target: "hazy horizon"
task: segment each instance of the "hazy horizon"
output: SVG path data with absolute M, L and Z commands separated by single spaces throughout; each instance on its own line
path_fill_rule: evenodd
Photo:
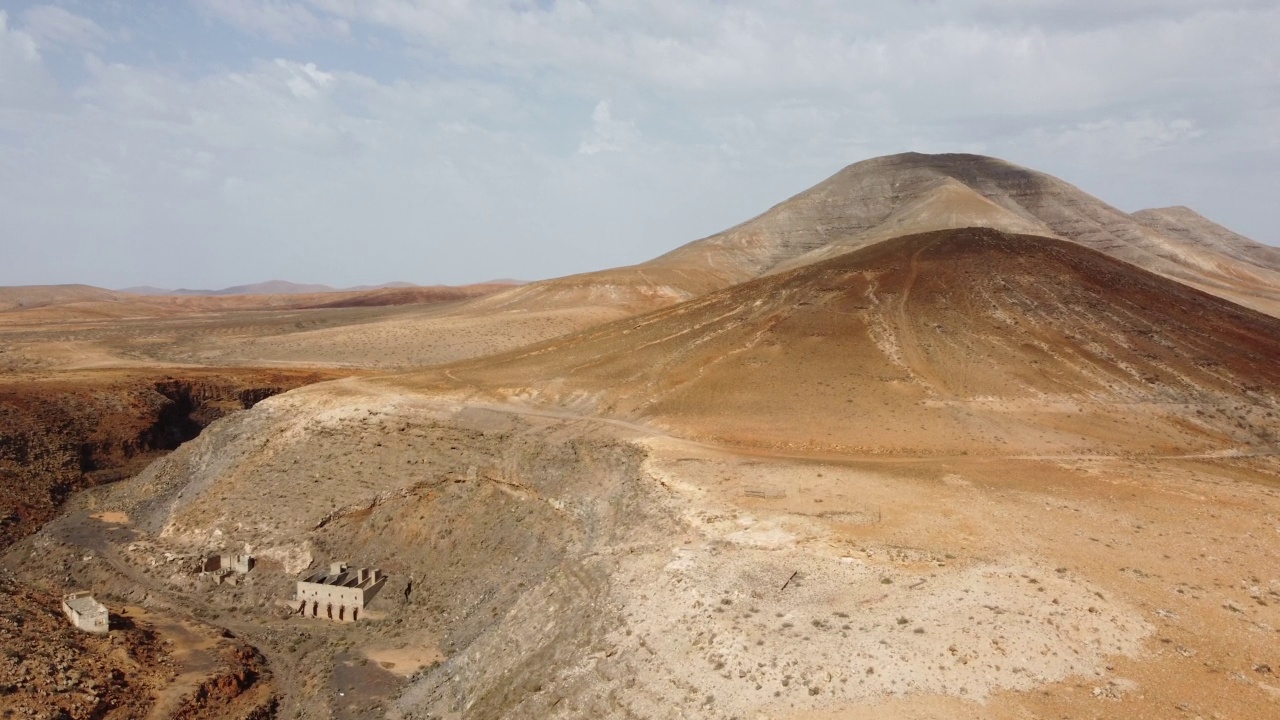
M 386 283 L 462 284 L 509 277 L 539 279 L 639 262 L 746 220 L 858 160 L 905 151 L 981 153 L 1055 175 L 1126 211 L 1182 204 L 1261 243 L 1280 244 L 1273 189 L 1280 186 L 1280 89 L 1273 77 L 1280 60 L 1280 6 L 1256 0 L 1128 3 L 987 0 L 810 8 L 760 0 L 733 5 L 652 0 L 623 7 L 585 2 L 483 2 L 445 5 L 407 0 L 195 0 L 168 4 L 17 1 L 0 11 L 0 240 L 0 285 L 75 284 L 217 289 L 274 279 L 343 287 Z

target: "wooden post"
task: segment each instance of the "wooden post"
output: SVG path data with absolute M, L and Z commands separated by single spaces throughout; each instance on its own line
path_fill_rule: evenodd
M 780 592 L 785 590 L 796 576 L 797 576 L 799 571 L 797 570 L 792 573 L 780 588 Z

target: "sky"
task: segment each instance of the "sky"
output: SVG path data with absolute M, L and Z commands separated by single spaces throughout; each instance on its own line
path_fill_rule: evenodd
M 215 288 L 275 278 L 343 286 L 399 281 L 458 284 L 497 278 L 538 279 L 638 262 L 744 221 L 860 159 L 901 152 L 973 152 L 1000 157 L 1062 178 L 1126 211 L 1182 204 L 1261 242 L 1280 243 L 1280 3 L 1273 0 L 714 0 L 71 0 L 48 2 L 0 1 L 0 285 L 84 283 L 105 287 Z

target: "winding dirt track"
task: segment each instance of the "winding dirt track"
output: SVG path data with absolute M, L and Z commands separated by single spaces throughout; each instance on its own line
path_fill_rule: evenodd
M 910 455 L 792 452 L 763 448 L 754 448 L 692 439 L 670 433 L 654 426 L 626 420 L 516 404 L 467 400 L 462 402 L 395 390 L 382 383 L 363 378 L 354 377 L 332 382 L 354 392 L 389 399 L 412 406 L 455 410 L 466 409 L 571 422 L 579 422 L 619 428 L 646 438 L 655 438 L 680 446 L 730 456 L 839 464 L 911 464 L 965 460 L 974 461 L 1018 460 L 1025 461 L 1058 461 L 1144 459 L 1149 460 L 1199 460 L 1270 457 L 1280 456 L 1280 450 L 1174 454 L 955 454 Z
M 908 274 L 903 284 L 901 295 L 897 304 L 896 321 L 898 327 L 899 343 L 903 358 L 908 365 L 908 369 L 913 375 L 932 387 L 939 393 L 945 392 L 945 386 L 934 370 L 933 366 L 925 356 L 911 321 L 911 316 L 907 309 L 911 293 L 920 273 L 920 259 L 922 254 L 936 244 L 936 240 L 922 246 L 911 255 Z

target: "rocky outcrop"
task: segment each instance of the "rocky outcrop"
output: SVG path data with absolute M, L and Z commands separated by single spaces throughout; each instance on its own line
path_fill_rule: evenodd
M 487 413 L 458 418 L 365 395 L 350 397 L 346 388 L 332 383 L 269 399 L 252 410 L 217 421 L 197 438 L 126 482 L 92 491 L 95 508 L 114 508 L 131 518 L 128 550 L 105 550 L 154 595 L 185 586 L 160 559 L 213 547 L 250 547 L 261 563 L 252 578 L 233 593 L 184 591 L 180 599 L 196 616 L 229 618 L 238 636 L 263 650 L 277 679 L 281 716 L 367 717 L 369 700 L 346 716 L 339 711 L 360 696 L 340 675 L 354 649 L 327 625 L 278 626 L 276 600 L 292 594 L 295 569 L 280 560 L 291 550 L 305 551 L 321 562 L 340 557 L 388 570 L 388 584 L 371 606 L 372 618 L 343 628 L 357 647 L 410 644 L 425 636 L 455 659 L 419 676 L 408 704 L 442 712 L 470 705 L 471 717 L 498 717 L 510 707 L 537 713 L 546 695 L 538 691 L 578 658 L 595 651 L 616 620 L 608 600 L 607 569 L 595 558 L 669 539 L 678 526 L 659 489 L 643 479 L 644 450 L 606 437 L 564 435 L 557 425 Z M 82 500 L 76 499 L 68 513 L 10 551 L 28 575 L 41 574 L 57 553 L 66 553 L 75 582 L 102 586 L 92 564 L 78 563 L 77 539 Z M 227 676 L 206 685 L 204 695 L 230 694 L 247 679 Z M 505 654 L 502 649 L 515 638 L 525 651 Z
M 265 658 L 254 648 L 241 642 L 222 650 L 221 657 L 224 667 L 201 683 L 194 692 L 185 698 L 172 716 L 172 720 L 211 720 L 233 717 L 249 720 L 265 720 L 275 717 L 278 704 Z
M 82 374 L 66 380 L 18 379 L 0 384 L 0 548 L 4 548 L 51 518 L 70 493 L 79 489 L 121 479 L 141 470 L 148 462 L 193 438 L 212 421 L 289 389 L 327 378 L 324 374 L 313 372 L 238 370 L 193 370 L 181 375 L 115 371 Z
M 96 635 L 73 629 L 61 614 L 57 597 L 16 582 L 5 573 L 0 573 L 0 680 L 0 716 L 117 719 L 145 717 L 153 704 L 152 690 L 165 684 L 173 674 L 168 656 L 152 631 L 115 617 L 110 635 Z

